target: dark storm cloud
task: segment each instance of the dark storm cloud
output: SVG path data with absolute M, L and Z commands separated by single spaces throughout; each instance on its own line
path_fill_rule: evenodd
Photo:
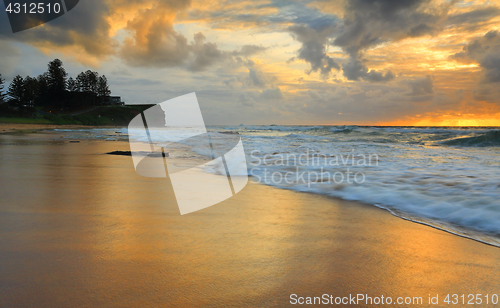
M 344 19 L 344 27 L 342 33 L 335 38 L 333 44 L 340 47 L 349 54 L 350 58 L 342 67 L 344 76 L 350 80 L 357 80 L 361 79 L 371 82 L 382 82 L 391 80 L 395 77 L 390 71 L 384 74 L 370 70 L 363 64 L 363 52 L 368 48 L 389 41 L 399 40 L 408 37 L 417 37 L 437 33 L 441 27 L 439 23 L 446 15 L 449 6 L 437 7 L 430 13 L 426 9 L 431 0 L 350 0 L 347 4 Z
M 238 56 L 237 63 L 241 57 L 248 58 L 266 50 L 267 48 L 255 45 L 243 45 L 240 50 L 230 51 L 224 51 L 219 49 L 215 43 L 209 42 L 204 43 L 206 39 L 202 32 L 195 34 L 193 43 L 189 45 L 189 51 L 190 55 L 187 61 L 186 67 L 192 71 L 202 71 L 211 66 L 219 62 L 232 59 Z M 249 61 L 246 63 L 254 63 Z
M 413 96 L 431 95 L 434 92 L 433 87 L 433 82 L 432 78 L 428 75 L 428 76 L 422 78 L 418 78 L 408 82 L 409 88 L 410 86 L 411 91 L 410 95 Z
M 164 67 L 183 66 L 192 71 L 201 71 L 217 63 L 236 56 L 249 57 L 257 53 L 261 52 L 266 49 L 261 46 L 247 45 L 243 46 L 241 50 L 233 51 L 224 51 L 219 49 L 215 42 L 206 42 L 206 37 L 201 33 L 194 34 L 194 40 L 191 42 L 183 35 L 174 29 L 173 25 L 178 9 L 186 9 L 189 3 L 184 8 L 180 3 L 173 9 L 169 7 L 169 3 L 158 1 L 152 8 L 143 10 L 132 20 L 128 22 L 127 29 L 131 35 L 124 40 L 120 53 L 127 63 L 134 66 L 155 67 Z
M 474 23 L 484 22 L 498 16 L 500 12 L 500 9 L 496 7 L 490 7 L 478 9 L 464 13 L 452 15 L 448 17 L 447 22 L 449 24 L 455 24 L 459 25 L 465 23 Z
M 289 28 L 289 30 L 294 38 L 298 41 L 302 43 L 302 47 L 298 51 L 297 58 L 301 59 L 307 62 L 311 65 L 311 69 L 309 73 L 319 71 L 323 77 L 327 77 L 333 69 L 340 69 L 339 64 L 326 54 L 327 43 L 335 30 L 335 26 L 330 26 L 320 29 L 314 29 L 304 25 L 297 25 Z
M 436 29 L 424 23 L 422 23 L 414 27 L 412 27 L 409 31 L 409 36 L 413 37 L 417 37 L 422 36 L 428 34 L 432 34 Z
M 484 84 L 486 85 L 481 85 L 475 89 L 473 91 L 473 99 L 476 101 L 483 101 L 492 102 L 498 104 L 500 101 L 500 91 L 497 86 L 496 88 L 491 84 Z
M 372 82 L 384 82 L 389 81 L 395 78 L 394 74 L 390 71 L 389 71 L 384 74 L 381 73 L 373 70 L 370 70 L 366 75 L 364 78 L 366 80 Z
M 138 10 L 133 19 L 128 21 L 126 28 L 128 35 L 124 40 L 120 50 L 120 54 L 127 63 L 133 66 L 160 67 L 179 66 L 185 63 L 194 49 L 201 54 L 204 50 L 209 52 L 213 51 L 210 47 L 204 48 L 203 38 L 195 36 L 193 47 L 185 36 L 177 32 L 173 27 L 176 15 L 179 11 L 187 9 L 190 5 L 190 1 L 154 1 L 151 6 Z M 205 59 L 199 58 L 199 66 L 207 65 L 207 61 L 210 61 L 210 55 Z
M 117 54 L 129 65 L 139 67 L 167 67 L 180 66 L 192 71 L 201 71 L 217 63 L 233 57 L 250 57 L 267 49 L 263 46 L 245 45 L 240 50 L 230 51 L 220 50 L 214 42 L 207 42 L 202 33 L 196 34 L 191 42 L 182 34 L 176 31 L 173 26 L 178 13 L 187 10 L 190 6 L 190 1 L 180 0 L 171 0 L 167 1 L 155 0 L 140 1 L 136 0 L 111 0 L 107 1 L 88 0 L 82 1 L 70 12 L 59 18 L 39 27 L 13 34 L 6 18 L 0 18 L 0 39 L 24 42 L 48 49 L 58 50 L 65 47 L 76 47 L 77 57 L 87 54 L 99 59 Z M 121 44 L 111 37 L 111 28 L 116 14 L 118 19 L 123 18 L 122 10 L 127 14 L 131 11 L 136 13 L 126 23 L 126 29 L 127 35 Z M 81 53 L 82 47 L 85 53 Z
M 275 84 L 276 78 L 265 74 L 258 65 L 251 60 L 247 60 L 243 64 L 248 70 L 248 78 L 245 78 L 243 81 L 244 84 L 251 87 L 264 88 L 275 88 L 276 86 Z
M 356 58 L 351 57 L 349 61 L 343 65 L 342 69 L 343 69 L 344 76 L 350 80 L 358 80 L 362 79 L 371 82 L 386 82 L 391 80 L 395 77 L 391 71 L 386 72 L 385 74 L 372 70 L 368 70 L 368 68 L 364 65 L 362 61 Z
M 484 77 L 482 81 L 484 83 L 493 83 L 500 82 L 500 56 L 499 52 L 500 48 L 500 33 L 497 31 L 489 31 L 483 36 L 473 40 L 463 47 L 462 52 L 454 54 L 451 58 L 460 61 L 476 61 L 483 69 Z
M 406 37 L 415 37 L 435 33 L 437 28 L 436 23 L 443 16 L 439 12 L 434 14 L 426 13 L 422 8 L 423 4 L 427 4 L 429 0 L 352 0 L 347 2 L 343 25 L 337 27 L 338 23 L 332 22 L 322 27 L 310 23 L 298 24 L 289 28 L 289 30 L 297 41 L 301 42 L 302 46 L 298 51 L 298 58 L 308 62 L 311 66 L 311 72 L 319 71 L 326 78 L 333 69 L 340 69 L 339 64 L 326 54 L 327 46 L 331 44 L 340 47 L 349 54 L 349 60 L 342 65 L 342 70 L 346 78 L 350 80 L 365 80 L 369 82 L 385 82 L 394 79 L 394 75 L 389 71 L 384 74 L 367 68 L 362 58 L 362 52 L 369 47 L 391 40 L 400 39 Z
M 219 61 L 225 57 L 225 53 L 219 49 L 215 43 L 205 43 L 206 38 L 201 32 L 194 35 L 194 42 L 191 46 L 191 50 L 194 59 L 188 64 L 188 68 L 192 71 L 201 71 Z
M 74 45 L 79 45 L 88 53 L 93 55 L 100 56 L 112 53 L 113 49 L 113 41 L 107 34 L 110 27 L 106 19 L 109 14 L 108 6 L 104 2 L 95 0 L 82 1 L 70 12 L 46 24 L 42 28 L 41 26 L 13 34 L 7 20 L 7 16 L 1 16 L 0 21 L 0 39 L 4 39 L 44 45 L 50 44 L 56 47 L 60 47 Z M 3 10 L 0 14 L 6 14 Z
M 496 82 L 500 82 L 500 55 L 497 55 L 489 54 L 483 58 L 480 63 L 481 67 L 485 69 L 485 78 L 487 82 L 491 82 L 492 83 Z
M 439 13 L 434 14 L 426 13 L 422 8 L 424 4 L 428 4 L 429 0 L 352 0 L 347 3 L 344 19 L 344 31 L 335 39 L 334 44 L 343 48 L 348 52 L 353 55 L 366 48 L 388 40 L 400 39 L 409 36 L 424 35 L 433 31 L 433 26 L 441 17 Z
M 309 7 L 307 3 L 285 0 L 275 0 L 264 4 L 248 7 L 249 13 L 243 14 L 235 14 L 234 9 L 219 10 L 211 12 L 206 12 L 194 11 L 189 13 L 191 17 L 197 19 L 207 18 L 215 27 L 228 28 L 235 24 L 247 26 L 264 26 L 267 28 L 278 28 L 292 24 L 288 30 L 295 39 L 302 43 L 302 47 L 298 50 L 298 54 L 295 58 L 303 60 L 311 65 L 310 72 L 319 72 L 324 77 L 328 77 L 331 71 L 340 69 L 339 65 L 333 58 L 329 57 L 326 53 L 329 42 L 334 36 L 336 30 L 336 26 L 342 20 L 338 17 L 331 14 L 325 14 L 314 8 Z M 269 8 L 274 8 L 278 9 L 277 13 L 258 15 L 259 10 L 265 10 Z M 235 3 L 235 1 L 229 1 L 229 3 Z

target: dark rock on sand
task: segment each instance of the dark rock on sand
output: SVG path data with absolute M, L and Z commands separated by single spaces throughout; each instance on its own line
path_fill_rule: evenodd
M 113 155 L 128 156 L 132 156 L 132 155 L 131 151 L 112 151 L 114 152 L 109 152 L 104 154 Z M 145 156 L 154 157 L 162 157 L 162 153 L 153 153 L 142 151 L 138 152 L 136 152 L 137 154 Z M 165 153 L 165 157 L 169 157 L 169 153 Z

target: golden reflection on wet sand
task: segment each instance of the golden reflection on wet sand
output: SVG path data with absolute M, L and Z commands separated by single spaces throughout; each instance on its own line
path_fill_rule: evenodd
M 210 208 L 183 216 L 179 215 L 171 185 L 167 179 L 143 178 L 135 173 L 130 157 L 102 155 L 113 150 L 128 150 L 127 142 L 84 141 L 77 143 L 32 142 L 11 144 L 1 135 L 0 152 L 1 189 L 0 225 L 0 307 L 28 306 L 47 307 L 213 307 L 225 306 L 244 307 L 287 306 L 292 292 L 302 296 L 320 296 L 325 293 L 340 296 L 361 293 L 373 296 L 422 296 L 425 304 L 429 294 L 464 293 L 499 294 L 500 250 L 427 227 L 401 220 L 375 207 L 320 196 L 277 189 L 252 183 L 234 197 Z

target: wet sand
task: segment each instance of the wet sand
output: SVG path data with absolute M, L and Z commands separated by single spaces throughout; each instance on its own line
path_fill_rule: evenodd
M 108 152 L 129 150 L 127 142 L 85 141 L 70 143 L 66 141 L 34 140 L 28 136 L 1 135 L 0 143 L 0 307 L 249 307 L 290 306 L 290 295 L 308 296 L 364 294 L 374 297 L 422 297 L 424 306 L 428 306 L 428 296 L 439 294 L 440 306 L 449 307 L 442 301 L 447 294 L 500 294 L 500 249 L 397 218 L 375 207 L 321 196 L 278 189 L 257 184 L 250 184 L 233 198 L 199 212 L 180 216 L 170 182 L 166 179 L 142 178 L 135 173 L 130 157 L 102 154 Z
M 30 133 L 35 132 L 41 130 L 64 129 L 72 129 L 83 128 L 88 129 L 97 128 L 116 127 L 114 126 L 93 126 L 71 125 L 66 125 L 44 124 L 29 124 L 7 123 L 0 123 L 0 134 L 23 133 Z

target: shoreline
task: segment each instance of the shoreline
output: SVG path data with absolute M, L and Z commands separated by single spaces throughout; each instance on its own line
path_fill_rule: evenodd
M 401 296 L 422 297 L 425 305 L 429 294 L 440 294 L 440 307 L 447 307 L 442 301 L 447 294 L 499 294 L 500 254 L 496 248 L 404 220 L 372 205 L 251 183 L 233 197 L 203 210 L 180 216 L 169 179 L 147 178 L 136 175 L 130 157 L 103 154 L 115 150 L 126 150 L 129 143 L 122 141 L 85 140 L 79 143 L 66 143 L 62 146 L 52 146 L 45 143 L 20 146 L 8 145 L 0 147 L 2 154 L 10 163 L 3 165 L 2 191 L 5 192 L 0 210 L 0 252 L 0 306 L 75 307 L 199 306 L 208 307 L 243 307 L 284 306 L 290 304 L 290 295 L 307 296 L 365 294 L 372 296 Z
M 355 200 L 348 200 L 326 194 L 320 194 L 312 192 L 291 190 L 298 193 L 303 193 L 322 196 L 343 202 L 354 202 L 368 206 L 384 210 L 393 216 L 399 219 L 429 227 L 441 231 L 466 239 L 497 248 L 500 248 L 500 239 L 495 237 L 491 238 L 487 233 L 461 226 L 450 225 L 446 222 L 424 218 L 414 217 L 408 213 L 398 213 L 390 208 L 372 203 Z M 34 124 L 0 123 L 0 134 L 20 134 L 37 133 L 44 130 L 67 129 L 117 129 L 123 127 L 111 126 L 93 126 L 71 125 Z M 271 187 L 277 189 L 289 190 L 290 189 L 277 187 L 263 183 L 255 183 L 257 184 Z M 74 137 L 73 140 L 87 140 Z M 249 174 L 249 180 L 252 178 Z M 120 140 L 112 140 L 116 142 Z M 97 138 L 96 141 L 101 140 Z
M 440 226 L 439 223 L 445 224 L 442 222 L 428 222 L 414 218 L 407 217 L 396 213 L 392 209 L 385 207 L 372 203 L 364 202 L 356 200 L 351 200 L 343 199 L 339 197 L 305 191 L 297 191 L 284 188 L 281 188 L 266 184 L 253 182 L 253 185 L 263 185 L 269 187 L 280 190 L 287 190 L 291 191 L 295 193 L 301 193 L 310 195 L 315 196 L 321 196 L 326 198 L 330 198 L 335 201 L 340 202 L 350 202 L 369 207 L 372 207 L 383 211 L 398 219 L 431 228 L 461 238 L 471 240 L 475 242 L 496 248 L 500 249 L 500 244 L 493 243 L 486 240 L 482 240 L 481 238 L 477 238 L 471 235 L 464 234 L 459 231 L 453 230 L 452 228 L 448 229 L 444 226 Z M 471 232 L 479 234 L 478 236 L 486 234 L 478 231 L 459 226 L 453 226 L 456 228 L 462 228 L 464 232 Z
M 373 204 L 372 206 L 382 209 L 388 212 L 392 215 L 400 219 L 425 226 L 438 230 L 448 233 L 452 235 L 471 240 L 473 241 L 500 249 L 500 244 L 489 242 L 485 240 L 478 238 L 473 237 L 475 236 L 460 233 L 460 231 L 456 231 L 451 228 L 449 230 L 445 227 L 439 226 L 437 221 L 435 224 L 421 220 L 414 219 L 397 214 L 392 210 L 388 208 L 379 206 Z M 461 228 L 466 232 L 474 232 L 480 234 L 485 234 L 478 231 L 472 230 L 462 227 Z M 460 227 L 455 227 L 458 228 Z
M 67 125 L 45 124 L 32 124 L 10 123 L 0 123 L 0 134 L 11 133 L 29 133 L 30 129 L 31 131 L 36 130 L 34 131 L 57 129 L 85 129 L 106 128 L 121 128 L 124 126 L 96 126 L 74 125 Z

